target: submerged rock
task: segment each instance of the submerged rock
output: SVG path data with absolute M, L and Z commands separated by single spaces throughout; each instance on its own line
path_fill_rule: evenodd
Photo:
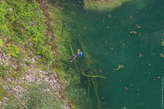
M 94 11 L 92 10 L 101 11 L 111 11 L 117 7 L 122 5 L 123 2 L 131 1 L 129 0 L 84 0 L 84 8 L 85 10 Z

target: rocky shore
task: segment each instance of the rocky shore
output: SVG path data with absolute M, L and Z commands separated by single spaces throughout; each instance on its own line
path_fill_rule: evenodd
M 61 100 L 62 99 L 60 93 L 60 88 L 61 88 L 59 83 L 56 77 L 56 72 L 54 72 L 50 75 L 49 76 L 50 72 L 49 71 L 45 71 L 41 70 L 40 69 L 36 67 L 37 62 L 35 61 L 36 57 L 30 58 L 31 57 L 26 57 L 22 60 L 26 60 L 29 59 L 33 64 L 33 66 L 32 67 L 25 65 L 27 64 L 21 63 L 24 68 L 27 69 L 24 73 L 23 76 L 18 79 L 13 77 L 14 78 L 8 78 L 10 77 L 5 78 L 5 81 L 1 79 L 0 78 L 0 83 L 4 89 L 8 92 L 13 93 L 16 98 L 22 97 L 22 92 L 26 90 L 28 90 L 24 87 L 27 86 L 43 83 L 41 82 L 46 82 L 48 85 L 47 89 L 44 89 L 48 91 L 53 90 L 56 92 L 57 98 L 58 96 Z M 2 51 L 1 51 L 2 53 L 0 55 L 0 64 L 3 64 L 4 66 L 8 65 L 12 66 L 10 68 L 11 70 L 8 71 L 8 73 L 11 73 L 12 70 L 17 68 L 16 62 L 17 60 L 13 58 L 9 57 Z M 62 109 L 70 109 L 70 108 L 66 102 L 67 101 L 63 101 L 65 102 Z M 0 101 L 0 105 L 5 104 L 5 101 L 9 99 L 5 97 L 4 98 L 4 102 Z M 22 84 L 25 84 L 25 86 L 22 86 Z M 13 72 L 16 73 L 18 72 Z

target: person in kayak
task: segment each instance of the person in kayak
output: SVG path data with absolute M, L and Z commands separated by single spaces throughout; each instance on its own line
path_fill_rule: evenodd
M 73 59 L 69 62 L 73 62 L 74 59 L 78 57 L 80 58 L 82 56 L 82 52 L 80 50 L 79 48 L 77 54 L 75 54 L 68 58 L 71 59 L 73 56 Z

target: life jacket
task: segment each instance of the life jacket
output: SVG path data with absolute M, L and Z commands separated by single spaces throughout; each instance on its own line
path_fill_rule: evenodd
M 82 55 L 82 53 L 81 50 L 79 54 L 78 52 L 78 54 L 79 59 Z

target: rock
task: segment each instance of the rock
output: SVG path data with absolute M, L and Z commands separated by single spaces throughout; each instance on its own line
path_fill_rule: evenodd
M 31 83 L 31 82 L 35 82 L 34 81 L 30 76 L 26 75 L 26 80 Z
M 102 11 L 111 11 L 117 7 L 122 5 L 123 2 L 129 1 L 131 0 L 83 0 L 84 4 L 84 9 L 86 10 L 93 11 L 91 10 Z
M 41 59 L 43 57 L 41 55 L 37 55 L 39 56 L 37 57 Z

